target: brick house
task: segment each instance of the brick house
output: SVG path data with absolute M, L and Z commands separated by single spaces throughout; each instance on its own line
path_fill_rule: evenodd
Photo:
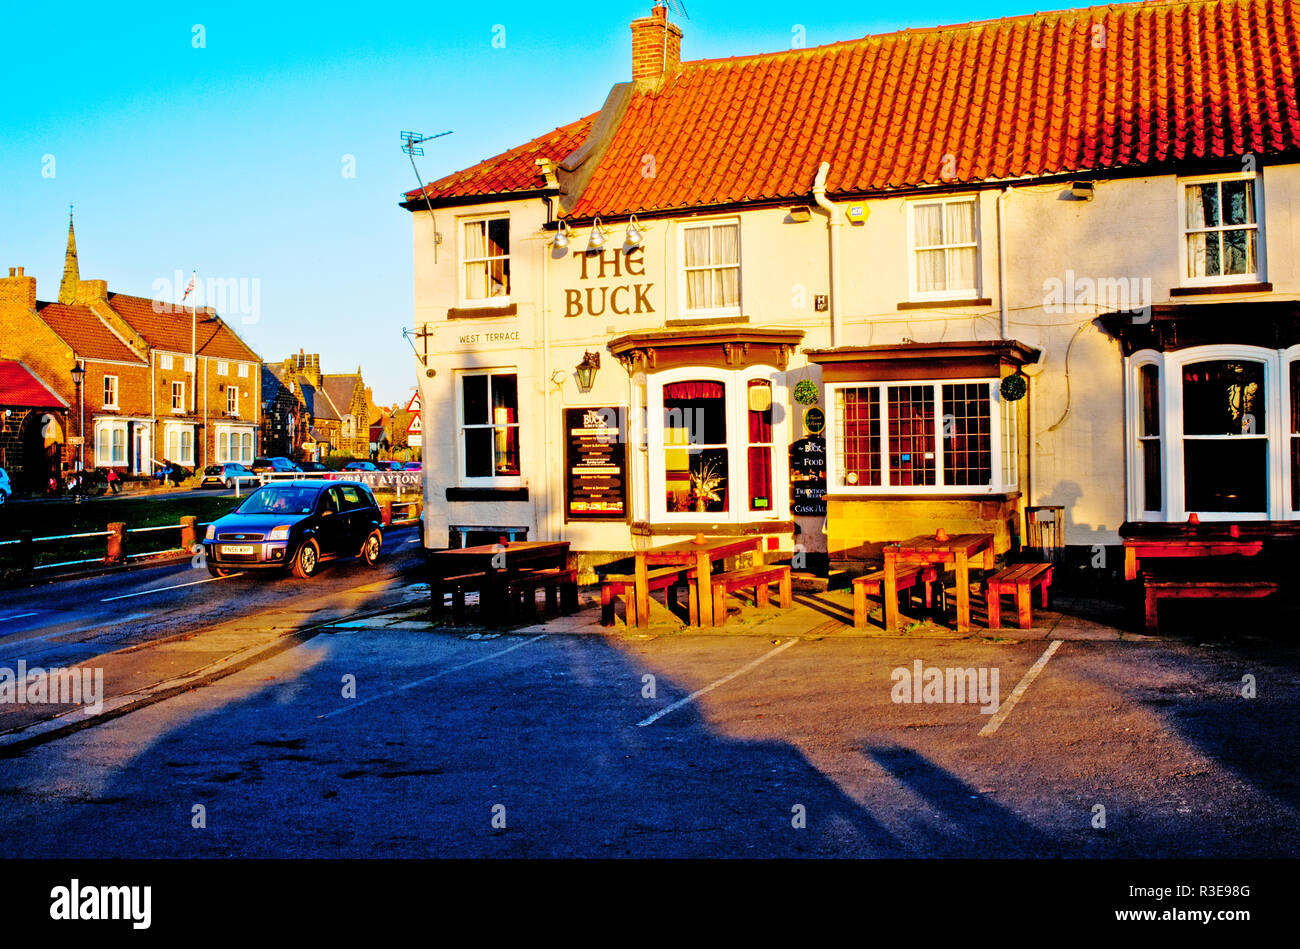
M 279 453 L 294 460 L 319 460 L 331 453 L 362 458 L 369 456 L 369 424 L 374 415 L 372 399 L 362 377 L 360 366 L 355 374 L 323 374 L 319 354 L 307 354 L 300 350 L 299 354 L 266 367 L 263 411 L 269 415 L 263 430 L 276 432 L 276 444 L 285 449 Z
M 75 451 L 64 449 L 64 461 L 89 467 L 112 467 L 131 474 L 149 475 L 165 460 L 191 468 L 224 461 L 251 461 L 256 452 L 260 412 L 260 359 L 212 309 L 185 310 L 168 303 L 109 291 L 106 281 L 80 279 L 74 231 L 70 223 L 64 271 L 56 303 L 37 300 L 36 279 L 17 267 L 0 280 L 0 358 L 21 360 L 49 384 L 69 406 L 69 431 L 85 440 Z M 84 383 L 78 388 L 73 369 L 84 370 Z
M 15 360 L 0 359 L 0 468 L 7 472 L 14 487 L 19 490 L 39 491 L 44 489 L 49 479 L 59 475 L 67 421 L 68 404 L 54 392 L 53 388 L 23 363 Z

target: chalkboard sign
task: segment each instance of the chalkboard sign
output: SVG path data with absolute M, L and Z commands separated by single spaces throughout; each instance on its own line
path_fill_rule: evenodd
M 624 520 L 626 511 L 626 488 L 625 443 L 620 423 L 626 416 L 626 410 L 618 408 L 564 409 L 566 457 L 566 519 Z
M 791 514 L 795 516 L 825 516 L 827 512 L 825 499 L 826 489 L 826 459 L 825 438 L 810 437 L 795 441 L 790 448 L 790 470 Z

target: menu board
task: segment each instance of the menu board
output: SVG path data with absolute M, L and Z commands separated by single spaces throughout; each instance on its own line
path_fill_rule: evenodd
M 825 516 L 827 512 L 825 499 L 826 489 L 826 464 L 825 439 L 820 437 L 808 437 L 793 442 L 790 447 L 790 470 L 791 514 L 795 516 Z
M 619 422 L 626 417 L 626 408 L 605 408 L 601 409 L 564 409 L 566 457 L 566 518 L 623 520 L 626 512 L 626 484 L 625 443 Z

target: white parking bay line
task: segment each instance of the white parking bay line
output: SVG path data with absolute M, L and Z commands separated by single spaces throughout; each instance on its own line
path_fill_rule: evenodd
M 155 593 L 164 592 L 185 587 L 230 579 L 244 575 L 241 571 L 227 576 L 207 578 L 180 584 L 119 595 L 101 599 L 101 602 L 106 602 L 135 597 Z
M 31 612 L 2 617 L 0 617 L 0 622 L 6 622 L 18 619 L 38 615 L 39 610 L 35 612 Z
M 444 669 L 425 677 L 405 684 L 397 688 L 360 701 L 353 701 L 339 709 L 317 716 L 319 718 L 328 718 L 336 716 L 372 702 L 391 697 L 402 691 L 408 690 L 430 682 L 444 676 L 505 655 L 547 637 L 543 634 L 535 636 L 504 649 L 455 666 Z
M 1062 640 L 1055 640 L 1048 647 L 1042 655 L 1022 678 L 1006 701 L 1001 705 L 987 724 L 978 733 L 980 737 L 987 737 L 995 733 L 1062 643 Z
M 660 710 L 642 721 L 637 723 L 637 727 L 645 727 L 701 696 L 751 670 L 768 659 L 798 643 L 798 639 L 791 639 L 727 675 Z

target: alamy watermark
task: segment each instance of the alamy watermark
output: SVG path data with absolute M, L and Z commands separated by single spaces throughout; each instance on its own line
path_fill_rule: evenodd
M 1147 323 L 1151 320 L 1152 280 L 1148 277 L 1095 277 L 1077 274 L 1072 270 L 1066 270 L 1064 278 L 1052 277 L 1045 280 L 1043 286 L 1044 293 L 1043 308 L 1046 313 L 1090 313 L 1099 308 L 1113 312 L 1132 315 L 1134 323 Z
M 103 707 L 103 669 L 86 667 L 70 668 L 56 668 L 28 667 L 25 660 L 20 660 L 15 669 L 0 666 L 0 704 L 63 705 L 82 705 L 85 715 L 99 714 Z
M 891 700 L 897 704 L 980 704 L 982 714 L 993 714 L 1000 705 L 999 690 L 999 669 L 995 667 L 941 668 L 924 666 L 921 660 L 916 659 L 911 669 L 899 666 L 891 671 L 891 678 L 895 683 L 891 690 Z
M 227 320 L 237 316 L 242 325 L 252 325 L 260 322 L 260 277 L 187 277 L 177 269 L 171 278 L 163 277 L 153 280 L 152 289 L 154 311 L 161 313 L 187 313 L 193 308 L 213 310 Z

